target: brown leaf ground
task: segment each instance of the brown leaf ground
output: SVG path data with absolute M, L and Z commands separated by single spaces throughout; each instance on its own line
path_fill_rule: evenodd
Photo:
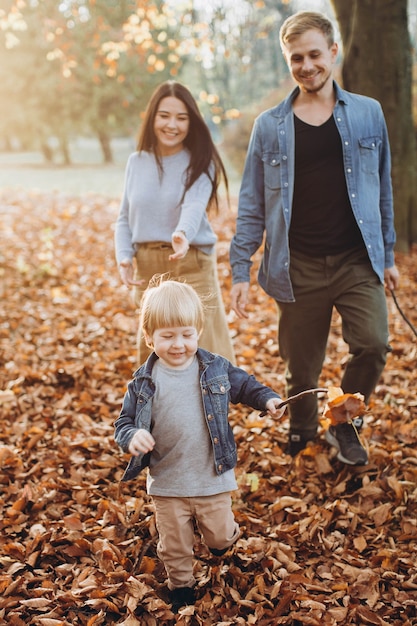
M 145 492 L 143 476 L 136 484 L 118 484 L 126 461 L 113 442 L 113 423 L 118 414 L 126 384 L 135 367 L 135 311 L 127 291 L 120 287 L 113 257 L 112 228 L 118 203 L 94 196 L 78 197 L 5 191 L 0 197 L 2 244 L 0 254 L 1 301 L 0 440 L 0 622 L 11 626 L 32 625 L 51 626 L 115 624 L 124 626 L 177 624 L 228 625 L 236 624 L 335 625 L 417 625 L 417 460 L 416 339 L 388 295 L 392 352 L 367 414 L 364 437 L 369 447 L 370 463 L 365 469 L 342 466 L 322 437 L 294 460 L 283 453 L 288 420 L 275 423 L 243 407 L 233 408 L 231 416 L 239 449 L 238 480 L 241 488 L 234 496 L 234 507 L 243 533 L 232 554 L 222 559 L 211 557 L 202 543 L 196 543 L 199 600 L 175 619 L 167 603 L 163 569 L 155 556 L 156 534 L 152 506 Z M 253 285 L 250 321 L 229 320 L 240 364 L 285 396 L 282 365 L 276 344 L 276 316 L 274 303 Z M 397 296 L 405 315 L 416 325 L 417 251 L 409 256 L 397 255 L 402 277 Z M 320 386 L 339 386 L 346 352 L 335 317 Z M 230 284 L 227 250 L 233 227 L 233 213 L 217 220 L 219 239 L 219 274 L 227 304 Z

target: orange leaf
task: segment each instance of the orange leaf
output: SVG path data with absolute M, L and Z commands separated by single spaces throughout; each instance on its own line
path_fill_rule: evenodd
M 83 529 L 83 525 L 79 517 L 75 515 L 69 515 L 65 517 L 64 518 L 64 522 L 67 529 L 72 530 L 81 530 Z
M 145 556 L 142 559 L 141 564 L 141 568 L 140 568 L 142 573 L 146 573 L 150 574 L 155 570 L 156 564 L 155 559 Z
M 324 417 L 328 418 L 333 426 L 334 425 L 349 422 L 355 417 L 364 413 L 366 409 L 364 402 L 364 396 L 359 393 L 352 394 L 350 393 L 345 393 L 339 388 L 329 388 L 329 399 L 324 410 Z

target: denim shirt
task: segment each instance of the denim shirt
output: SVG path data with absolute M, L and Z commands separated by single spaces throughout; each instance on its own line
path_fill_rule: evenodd
M 295 174 L 295 134 L 292 104 L 299 91 L 298 86 L 286 99 L 277 106 L 262 113 L 255 121 L 249 145 L 241 186 L 236 231 L 231 243 L 230 258 L 234 283 L 250 281 L 251 258 L 261 245 L 265 234 L 264 250 L 258 276 L 259 283 L 264 290 L 277 301 L 286 302 L 295 301 L 289 273 L 290 262 L 289 235 Z M 386 125 L 381 106 L 377 101 L 368 97 L 347 92 L 334 83 L 336 101 L 333 116 L 341 138 L 346 182 L 353 213 L 362 235 L 371 264 L 380 281 L 384 283 L 384 269 L 394 266 L 395 231 L 394 226 L 390 147 Z
M 242 403 L 260 411 L 264 410 L 269 399 L 280 396 L 269 388 L 258 382 L 254 376 L 233 365 L 225 358 L 198 348 L 197 353 L 200 375 L 200 385 L 206 422 L 210 435 L 213 449 L 215 469 L 219 475 L 235 467 L 237 460 L 236 445 L 231 427 L 228 421 L 229 403 Z M 137 429 L 145 429 L 151 432 L 152 408 L 152 399 L 155 392 L 155 386 L 152 379 L 152 368 L 158 357 L 153 352 L 147 360 L 134 374 L 133 379 L 128 385 L 120 414 L 115 423 L 115 440 L 124 452 L 128 452 L 129 444 Z M 136 477 L 144 467 L 149 466 L 150 453 L 132 456 L 121 481 L 127 481 Z

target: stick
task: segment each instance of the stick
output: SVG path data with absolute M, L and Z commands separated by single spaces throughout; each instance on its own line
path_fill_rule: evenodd
M 329 389 L 325 388 L 312 388 L 314 389 L 309 389 L 289 397 L 285 400 L 282 401 L 278 406 L 278 408 L 282 408 L 281 407 L 293 402 L 304 396 L 308 394 L 315 393 L 327 393 Z M 261 417 L 265 416 L 268 412 L 269 411 L 264 411 L 260 413 L 260 417 Z
M 415 328 L 408 318 L 406 316 L 400 307 L 393 289 L 390 289 L 390 292 L 393 298 L 393 299 L 398 311 L 404 320 L 408 325 L 414 334 L 416 336 L 417 336 L 417 332 Z

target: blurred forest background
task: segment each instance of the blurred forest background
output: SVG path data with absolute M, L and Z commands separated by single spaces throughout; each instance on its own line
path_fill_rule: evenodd
M 335 20 L 340 44 L 340 81 L 346 89 L 375 97 L 382 102 L 387 120 L 393 156 L 393 176 L 399 249 L 406 252 L 417 239 L 417 166 L 415 132 L 415 46 L 417 35 L 417 0 L 374 0 L 345 2 L 340 0 L 125 0 L 3 0 L 0 12 L 0 147 L 1 185 L 6 186 L 13 178 L 10 166 L 22 163 L 22 157 L 35 168 L 35 180 L 41 178 L 41 165 L 53 167 L 58 187 L 65 184 L 65 167 L 95 162 L 99 166 L 124 165 L 128 154 L 135 149 L 135 139 L 148 98 L 158 83 L 171 78 L 184 82 L 194 94 L 228 165 L 228 170 L 237 190 L 253 119 L 262 110 L 274 105 L 293 87 L 279 47 L 279 28 L 286 17 L 298 9 L 322 10 Z M 102 181 L 103 191 L 118 196 L 124 181 L 119 169 L 106 181 Z M 26 179 L 22 170 L 15 175 L 21 184 Z M 108 175 L 110 170 L 101 168 L 97 172 Z

